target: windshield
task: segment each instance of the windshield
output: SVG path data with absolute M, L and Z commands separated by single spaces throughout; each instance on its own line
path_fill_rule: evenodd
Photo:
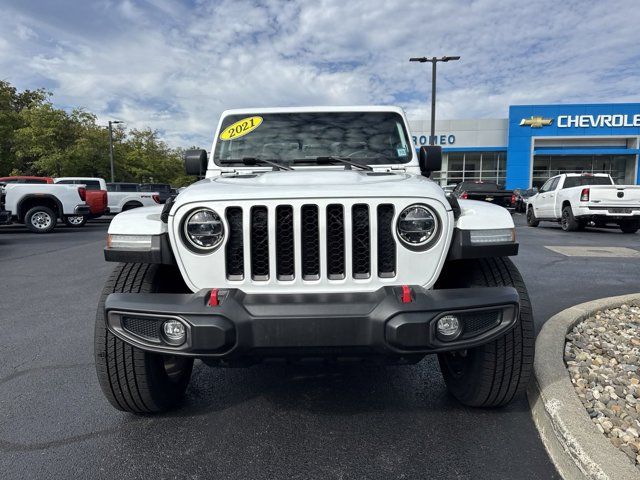
M 401 116 L 393 112 L 306 112 L 251 115 L 231 115 L 224 118 L 214 152 L 214 162 L 219 165 L 231 163 L 240 164 L 243 158 L 253 158 L 301 163 L 314 163 L 317 158 L 330 156 L 343 157 L 355 163 L 366 165 L 407 163 L 412 159 L 411 145 Z

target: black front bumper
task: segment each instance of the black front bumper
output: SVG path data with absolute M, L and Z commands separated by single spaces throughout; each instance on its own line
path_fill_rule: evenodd
M 291 356 L 322 357 L 408 356 L 470 348 L 486 343 L 502 335 L 515 324 L 519 311 L 519 299 L 516 289 L 508 287 L 438 290 L 425 290 L 420 287 L 411 287 L 411 302 L 403 303 L 401 287 L 384 287 L 374 292 L 313 294 L 248 294 L 236 289 L 220 290 L 218 306 L 209 306 L 210 292 L 204 290 L 194 294 L 143 294 L 115 293 L 108 296 L 105 307 L 107 326 L 112 333 L 131 345 L 152 352 L 222 359 L 281 357 Z M 454 340 L 444 341 L 436 334 L 436 321 L 446 314 L 455 314 L 462 325 L 462 333 Z M 173 346 L 162 335 L 162 322 L 176 318 L 186 326 L 187 338 L 183 345 Z

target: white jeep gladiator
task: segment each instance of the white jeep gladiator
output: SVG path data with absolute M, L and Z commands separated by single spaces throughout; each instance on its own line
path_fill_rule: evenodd
M 12 219 L 20 223 L 24 223 L 29 230 L 35 233 L 49 233 L 55 228 L 58 219 L 64 219 L 69 216 L 85 216 L 90 214 L 90 207 L 86 203 L 86 190 L 84 186 L 56 184 L 39 184 L 9 183 L 4 186 L 4 201 L 6 210 L 12 212 Z
M 636 233 L 640 227 L 640 186 L 616 185 L 609 174 L 560 174 L 547 180 L 536 195 L 529 197 L 526 212 L 528 226 L 537 227 L 540 221 L 548 221 L 559 222 L 563 231 L 574 231 L 584 229 L 590 222 L 599 227 L 616 223 L 624 233 Z
M 449 198 L 428 176 L 441 168 L 441 147 L 423 147 L 416 153 L 403 111 L 393 107 L 319 107 L 224 111 L 220 120 L 210 157 L 201 149 L 185 153 L 186 172 L 205 177 L 162 206 L 139 208 L 114 217 L 109 229 L 104 259 L 119 263 L 105 285 L 98 307 L 95 331 L 95 356 L 98 379 L 106 398 L 118 409 L 139 413 L 162 412 L 178 404 L 187 387 L 195 358 L 210 366 L 242 366 L 264 361 L 415 363 L 428 354 L 436 354 L 448 389 L 465 405 L 484 407 L 503 406 L 526 387 L 534 356 L 534 335 L 531 305 L 521 275 L 508 257 L 517 254 L 514 223 L 507 209 L 484 202 Z

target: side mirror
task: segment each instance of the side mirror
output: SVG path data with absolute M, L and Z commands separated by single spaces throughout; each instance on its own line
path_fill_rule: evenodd
M 419 154 L 419 164 L 422 175 L 429 177 L 432 172 L 441 170 L 442 164 L 442 146 L 430 145 L 420 147 Z
M 193 176 L 203 177 L 207 169 L 207 164 L 208 160 L 206 151 L 201 149 L 197 149 L 195 150 L 187 150 L 183 156 L 186 175 Z

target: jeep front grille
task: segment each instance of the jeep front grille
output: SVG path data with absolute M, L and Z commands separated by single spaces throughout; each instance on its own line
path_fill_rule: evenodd
M 231 206 L 226 208 L 225 216 L 228 224 L 228 240 L 225 248 L 226 278 L 231 281 L 242 281 L 248 277 L 255 281 L 268 281 L 273 274 L 280 281 L 292 281 L 297 280 L 312 281 L 324 278 L 337 281 L 347 278 L 358 279 L 367 279 L 374 275 L 384 279 L 396 276 L 396 245 L 393 234 L 394 207 L 390 204 L 368 204 L 358 203 L 350 205 L 332 203 L 325 206 L 310 204 L 294 206 L 285 204 L 269 208 L 260 205 L 249 207 Z

